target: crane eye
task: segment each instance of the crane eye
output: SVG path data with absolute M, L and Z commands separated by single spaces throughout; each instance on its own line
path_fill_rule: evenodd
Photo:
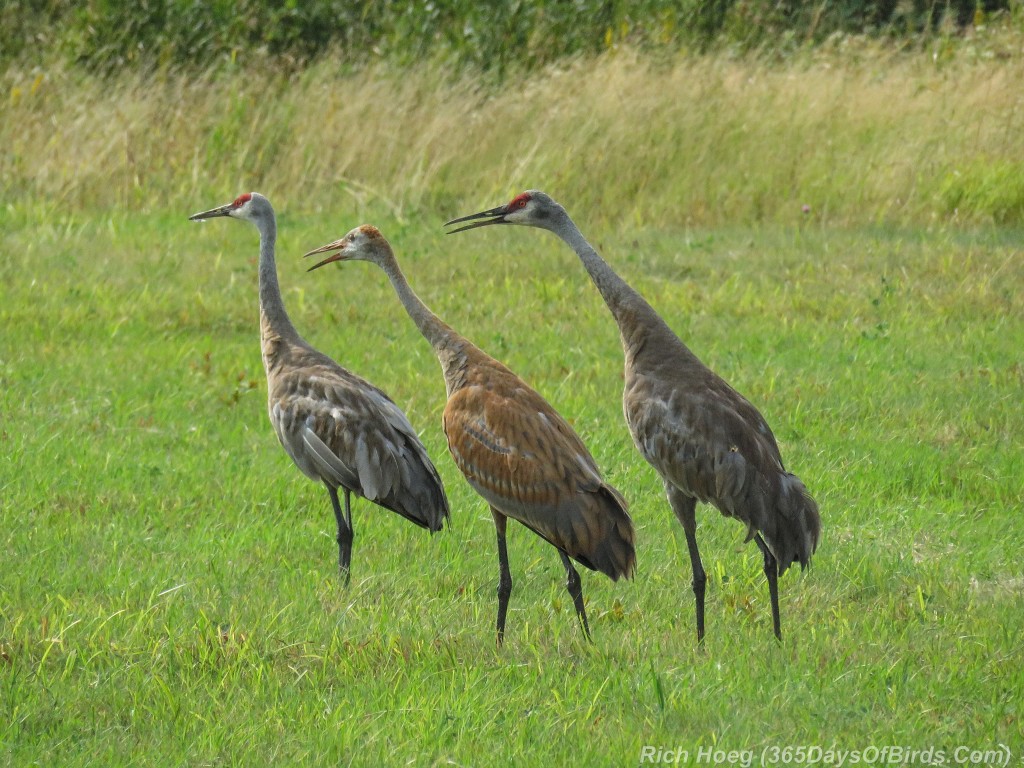
M 525 207 L 530 198 L 527 194 L 522 194 L 514 199 L 509 206 L 514 209 L 521 209 Z
M 245 193 L 237 197 L 233 204 L 233 208 L 239 208 L 251 199 L 251 193 Z

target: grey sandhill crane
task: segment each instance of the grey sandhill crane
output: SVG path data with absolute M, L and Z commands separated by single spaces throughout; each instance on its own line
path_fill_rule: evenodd
M 635 568 L 634 529 L 621 494 L 603 480 L 593 458 L 569 424 L 537 393 L 500 362 L 490 357 L 439 319 L 413 291 L 399 267 L 389 243 L 375 227 L 364 225 L 349 232 L 344 238 L 311 251 L 307 255 L 338 251 L 310 269 L 336 261 L 361 260 L 373 263 L 386 273 L 400 300 L 419 330 L 432 346 L 442 368 L 448 397 L 442 420 L 451 456 L 473 489 L 489 504 L 496 527 L 500 574 L 498 590 L 497 643 L 501 646 L 512 585 L 506 545 L 507 517 L 518 521 L 558 549 L 567 577 L 567 588 L 586 636 L 590 638 L 580 579 L 571 559 L 616 581 L 620 576 L 630 578 Z
M 270 202 L 258 192 L 240 195 L 234 202 L 190 216 L 192 221 L 226 216 L 252 223 L 260 233 L 259 292 L 262 356 L 268 383 L 268 405 L 270 420 L 285 451 L 305 475 L 327 486 L 338 528 L 339 566 L 347 584 L 349 580 L 353 533 L 350 496 L 353 492 L 432 532 L 440 530 L 450 511 L 441 480 L 426 451 L 404 413 L 383 391 L 340 366 L 301 338 L 288 317 L 281 296 L 275 262 L 276 218 Z M 339 502 L 338 488 L 344 492 L 344 512 Z
M 724 516 L 736 518 L 747 527 L 747 542 L 752 538 L 762 552 L 769 591 L 775 637 L 781 639 L 777 578 L 795 561 L 806 568 L 820 540 L 820 519 L 817 506 L 799 477 L 785 471 L 773 432 L 755 407 L 704 364 L 686 346 L 642 296 L 617 275 L 586 240 L 561 205 L 541 191 L 531 190 L 518 195 L 506 205 L 449 221 L 445 226 L 474 221 L 448 233 L 497 224 L 517 224 L 550 230 L 574 249 L 618 324 L 625 357 L 624 415 L 639 452 L 661 475 L 671 507 L 684 529 L 692 568 L 698 642 L 703 641 L 706 576 L 697 547 L 695 509 L 697 500 L 716 506 Z

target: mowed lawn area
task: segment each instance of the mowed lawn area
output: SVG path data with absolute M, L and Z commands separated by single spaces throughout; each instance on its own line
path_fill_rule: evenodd
M 1020 61 L 972 61 L 945 70 L 926 57 L 861 58 L 776 66 L 691 59 L 652 67 L 622 55 L 539 74 L 489 96 L 434 72 L 338 74 L 325 65 L 285 80 L 269 74 L 99 82 L 64 71 L 24 77 L 0 130 L 5 148 L 0 255 L 0 762 L 12 765 L 639 765 L 666 758 L 708 763 L 708 748 L 754 763 L 790 745 L 861 751 L 889 745 L 943 752 L 947 764 L 1017 761 L 1024 752 L 1023 690 L 1024 287 Z M 697 647 L 687 547 L 655 473 L 635 451 L 621 414 L 622 355 L 615 325 L 572 251 L 548 234 L 509 226 L 446 237 L 444 220 L 497 205 L 530 186 L 559 198 L 602 256 L 648 299 L 686 343 L 760 409 L 777 434 L 787 468 L 802 477 L 821 507 L 823 539 L 810 569 L 780 579 L 783 642 L 774 640 L 761 556 L 741 526 L 708 507 L 698 508 L 698 535 L 708 575 L 707 640 Z M 446 394 L 438 364 L 376 268 L 350 263 L 309 273 L 300 255 L 366 222 L 383 230 L 418 294 L 451 325 L 520 374 L 570 421 L 627 501 L 637 530 L 637 577 L 619 584 L 581 568 L 594 644 L 580 630 L 556 552 L 523 527 L 509 525 L 513 590 L 505 647 L 495 648 L 497 564 L 492 517 L 449 458 L 440 422 Z M 279 278 L 293 323 L 312 344 L 391 394 L 419 431 L 448 489 L 453 524 L 435 537 L 360 499 L 356 501 L 352 584 L 341 583 L 328 495 L 295 469 L 270 430 L 258 337 L 256 230 L 232 220 L 193 224 L 187 217 L 256 189 L 277 206 Z

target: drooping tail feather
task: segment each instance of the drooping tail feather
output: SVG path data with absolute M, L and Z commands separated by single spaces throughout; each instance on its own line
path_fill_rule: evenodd
M 422 445 L 409 444 L 410 452 L 401 469 L 405 481 L 401 486 L 393 488 L 387 496 L 376 500 L 378 504 L 399 514 L 419 526 L 433 533 L 440 531 L 447 520 L 450 524 L 450 510 L 443 484 L 437 471 Z
M 780 514 L 776 518 L 777 524 L 773 535 L 765 535 L 765 540 L 777 561 L 779 573 L 783 573 L 795 561 L 800 563 L 802 569 L 808 566 L 820 540 L 821 523 L 818 506 L 798 476 L 786 472 L 782 477 L 777 498 L 777 509 Z
M 410 488 L 405 488 L 403 494 L 393 493 L 384 498 L 376 500 L 376 503 L 399 514 L 419 526 L 433 533 L 440 531 L 446 521 L 450 521 L 450 513 L 448 501 L 442 483 L 431 463 L 414 468 L 416 476 Z
M 586 568 L 603 573 L 616 582 L 621 577 L 632 578 L 635 568 L 635 533 L 625 500 L 618 491 L 609 485 L 603 484 L 584 496 L 585 503 L 582 507 L 577 501 L 559 510 L 559 514 L 551 519 L 557 526 L 546 531 L 521 519 L 520 522 Z
M 605 574 L 615 581 L 622 577 L 630 580 L 635 570 L 635 534 L 633 524 L 627 510 L 627 504 L 619 492 L 609 485 L 605 485 L 598 491 L 608 515 L 608 529 L 592 552 L 588 553 L 591 561 L 590 567 Z

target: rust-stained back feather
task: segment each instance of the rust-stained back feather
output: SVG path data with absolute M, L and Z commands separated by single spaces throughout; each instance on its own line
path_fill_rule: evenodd
M 444 427 L 452 457 L 473 488 L 492 506 L 526 526 L 582 564 L 615 579 L 632 576 L 635 566 L 634 530 L 622 496 L 604 481 L 588 449 L 564 419 L 539 395 L 502 364 L 475 348 L 469 349 L 461 383 L 450 396 L 444 412 Z

